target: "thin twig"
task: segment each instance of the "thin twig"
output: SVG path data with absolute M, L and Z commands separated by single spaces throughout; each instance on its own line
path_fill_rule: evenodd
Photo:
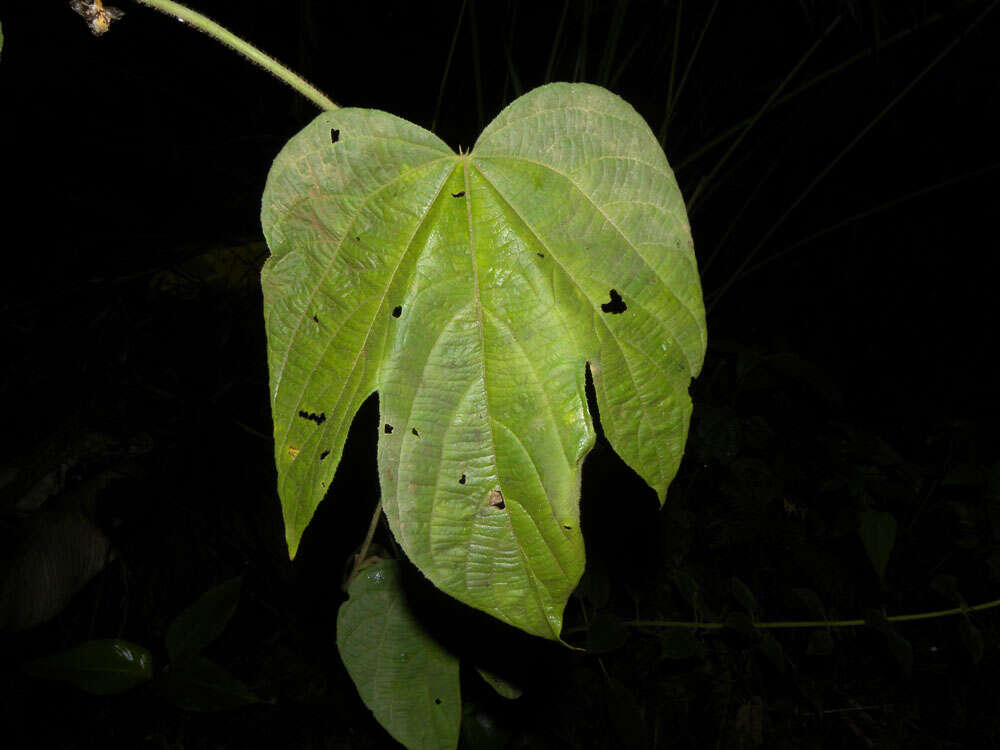
M 776 629 L 852 627 L 869 626 L 869 621 L 862 619 L 847 620 L 794 621 L 753 622 L 753 627 L 760 629 Z M 930 619 L 991 609 L 1000 606 L 1000 599 L 972 606 L 886 617 L 887 622 L 904 622 Z M 705 622 L 654 620 L 633 620 L 624 623 L 633 627 L 665 627 L 695 629 L 723 629 L 729 626 L 723 622 Z
M 833 159 L 821 170 L 771 226 L 722 286 L 715 291 L 706 307 L 706 313 L 710 312 L 731 286 L 743 277 L 744 270 L 785 221 L 813 190 L 855 146 L 872 129 L 929 73 L 956 47 L 964 40 L 974 27 L 978 25 L 996 6 L 1000 0 L 994 0 L 975 19 L 926 66 L 873 118 L 869 121 Z
M 366 535 L 359 552 L 354 557 L 353 565 L 350 573 L 345 582 L 343 587 L 345 591 L 349 588 L 350 584 L 354 579 L 366 557 L 374 536 L 382 511 L 382 503 L 379 501 L 372 516 Z

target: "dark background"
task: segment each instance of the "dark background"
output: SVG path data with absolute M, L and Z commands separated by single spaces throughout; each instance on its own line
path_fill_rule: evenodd
M 584 80 L 611 87 L 661 133 L 673 74 L 675 99 L 664 148 L 688 200 L 709 315 L 710 350 L 698 382 L 689 455 L 662 513 L 649 490 L 601 442 L 586 464 L 583 493 L 589 577 L 567 612 L 567 631 L 587 643 L 592 619 L 691 619 L 678 577 L 698 579 L 709 620 L 737 607 L 727 592 L 731 575 L 748 583 L 768 620 L 801 617 L 789 598 L 793 588 L 814 589 L 837 617 L 856 618 L 870 607 L 894 614 L 952 607 L 928 582 L 951 574 L 970 604 L 993 599 L 1000 588 L 1000 457 L 996 439 L 997 191 L 1000 174 L 1000 13 L 991 2 L 587 2 L 327 3 L 199 0 L 194 6 L 296 70 L 341 105 L 384 109 L 435 131 L 454 147 L 471 146 L 483 125 L 517 95 L 549 80 Z M 266 253 L 259 226 L 260 197 L 271 159 L 317 112 L 313 105 L 234 53 L 166 16 L 121 0 L 126 17 L 97 39 L 65 3 L 38 0 L 0 7 L 5 42 L 0 61 L 0 138 L 4 179 L 0 383 L 4 419 L 0 505 L 7 576 L 2 654 L 5 726 L 47 713 L 49 720 L 28 723 L 37 747 L 378 747 L 389 742 L 360 702 L 336 654 L 334 625 L 345 561 L 360 542 L 378 495 L 375 459 L 377 401 L 369 401 L 358 416 L 337 478 L 293 565 L 286 560 L 272 459 L 264 333 L 257 273 Z M 997 747 L 997 619 L 988 612 L 975 617 L 984 653 L 964 647 L 952 617 L 900 629 L 915 653 L 912 673 L 889 657 L 882 633 L 840 630 L 833 656 L 808 654 L 805 634 L 781 634 L 785 667 L 769 664 L 750 635 L 709 635 L 698 658 L 663 659 L 662 631 L 639 629 L 601 658 L 552 651 L 497 634 L 536 656 L 517 667 L 527 694 L 509 706 L 467 675 L 463 742 L 470 747 L 865 747 Z M 164 625 L 202 591 L 237 573 L 245 576 L 243 601 L 212 656 L 251 686 L 266 703 L 226 713 L 183 713 L 144 690 L 102 699 L 28 678 L 16 671 L 19 662 L 92 638 L 124 636 L 161 654 Z M 28 550 L 102 549 L 106 537 L 114 559 L 71 598 L 24 560 Z M 858 512 L 891 511 L 900 527 L 884 582 L 875 575 L 857 535 Z M 766 113 L 716 170 L 737 134 L 703 148 L 759 109 L 831 24 L 832 29 Z M 94 526 L 53 537 L 41 520 L 62 512 L 84 515 Z M 48 620 L 29 627 L 32 594 L 53 600 Z M 749 275 L 740 266 L 751 253 L 774 262 Z

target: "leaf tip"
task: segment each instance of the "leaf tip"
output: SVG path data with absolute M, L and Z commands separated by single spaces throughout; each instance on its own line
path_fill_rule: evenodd
M 301 539 L 302 533 L 299 529 L 287 523 L 286 520 L 286 542 L 290 561 L 294 561 L 297 551 Z

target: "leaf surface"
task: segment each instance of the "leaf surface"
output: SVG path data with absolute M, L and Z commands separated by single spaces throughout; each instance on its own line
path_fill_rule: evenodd
M 24 665 L 24 670 L 34 676 L 68 682 L 87 692 L 98 695 L 108 695 L 124 692 L 152 678 L 152 657 L 148 650 L 136 644 L 120 639 L 104 639 L 85 642 L 68 650 L 34 660 Z
M 216 663 L 202 656 L 194 654 L 182 662 L 171 664 L 154 684 L 161 696 L 183 710 L 187 711 L 206 712 L 229 710 L 258 702 L 257 698 L 245 684 Z
M 859 535 L 874 569 L 880 579 L 884 579 L 885 570 L 894 545 L 898 525 L 894 517 L 889 512 L 872 511 L 868 510 L 859 514 Z
M 208 590 L 174 619 L 169 625 L 165 635 L 165 644 L 171 661 L 177 661 L 200 652 L 220 636 L 234 613 L 240 597 L 242 577 L 234 577 Z
M 389 733 L 408 748 L 455 748 L 458 742 L 462 710 L 459 681 L 459 660 L 428 633 L 409 607 L 401 585 L 398 564 L 391 560 L 384 560 L 363 569 L 349 586 L 349 598 L 339 609 L 337 627 L 337 644 L 341 657 L 365 704 Z
M 262 271 L 276 459 L 289 548 L 293 556 L 304 530 L 332 480 L 352 418 L 364 399 L 378 390 L 380 413 L 378 460 L 383 503 L 392 531 L 411 560 L 441 590 L 528 632 L 557 640 L 565 604 L 585 566 L 579 522 L 580 466 L 596 439 L 585 393 L 585 368 L 589 365 L 605 432 L 613 448 L 656 490 L 661 502 L 681 460 L 691 409 L 688 386 L 702 364 L 707 339 L 701 292 L 683 200 L 664 154 L 645 122 L 626 102 L 602 88 L 584 84 L 549 84 L 516 99 L 485 129 L 471 151 L 457 154 L 430 132 L 384 112 L 350 108 L 322 114 L 286 145 L 272 167 L 263 198 L 262 223 L 271 254 Z

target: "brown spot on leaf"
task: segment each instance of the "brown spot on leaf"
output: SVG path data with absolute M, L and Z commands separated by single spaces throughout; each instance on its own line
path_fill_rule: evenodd
M 490 491 L 488 502 L 488 506 L 503 509 L 505 508 L 505 501 L 502 493 L 499 489 L 495 488 Z

